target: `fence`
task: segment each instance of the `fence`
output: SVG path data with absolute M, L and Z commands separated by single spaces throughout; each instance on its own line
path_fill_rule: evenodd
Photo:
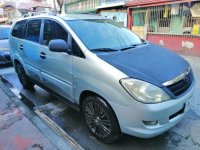
M 145 32 L 153 34 L 153 33 L 160 34 L 158 33 L 165 34 L 188 35 L 196 36 L 200 36 L 200 2 L 196 2 L 191 4 L 187 4 L 189 3 L 176 4 L 161 6 L 156 6 L 138 10 L 133 10 L 133 26 L 132 30 L 136 32 Z

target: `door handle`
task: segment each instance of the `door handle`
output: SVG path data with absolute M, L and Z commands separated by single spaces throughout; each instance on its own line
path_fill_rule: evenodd
M 42 52 L 40 54 L 40 58 L 42 59 L 46 59 L 46 53 Z
M 22 50 L 23 50 L 23 45 L 19 45 L 19 49 Z

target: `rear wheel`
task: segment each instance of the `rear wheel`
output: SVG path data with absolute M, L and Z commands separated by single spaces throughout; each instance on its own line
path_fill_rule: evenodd
M 20 82 L 25 89 L 32 89 L 34 86 L 35 85 L 31 80 L 26 74 L 26 73 L 21 64 L 17 64 L 16 67 L 17 72 L 19 80 L 20 80 Z
M 94 136 L 99 140 L 105 143 L 112 143 L 114 142 L 120 137 L 121 133 L 116 117 L 113 111 L 107 103 L 103 101 L 100 97 L 96 96 L 89 96 L 88 98 L 87 96 L 83 102 L 82 109 L 83 116 L 87 126 Z

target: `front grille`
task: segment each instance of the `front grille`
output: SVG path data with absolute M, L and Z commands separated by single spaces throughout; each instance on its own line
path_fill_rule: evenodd
M 6 60 L 7 61 L 11 61 L 10 55 L 5 55 L 4 57 Z
M 167 86 L 166 87 L 176 96 L 178 96 L 182 94 L 191 86 L 193 78 L 192 72 L 189 73 L 189 74 L 185 76 L 186 77 L 177 82 L 171 85 Z

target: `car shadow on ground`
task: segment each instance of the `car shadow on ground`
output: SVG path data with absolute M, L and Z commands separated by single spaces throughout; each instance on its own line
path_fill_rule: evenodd
M 5 64 L 0 64 L 0 69 L 2 69 L 14 66 L 11 64 L 13 63 L 9 63 Z
M 138 149 L 172 149 L 183 148 L 182 145 L 186 139 L 180 135 L 178 135 L 171 131 L 168 131 L 156 137 L 147 139 L 139 138 L 136 137 L 123 134 L 119 140 L 112 144 L 108 144 L 102 143 L 96 139 L 94 137 L 87 129 L 87 128 L 82 118 L 80 113 L 69 107 L 65 113 L 59 116 L 51 115 L 49 112 L 48 116 L 53 120 L 71 136 L 84 148 L 87 150 L 94 150 L 92 149 L 99 150 L 105 149 L 114 150 L 119 150 L 123 149 L 127 150 Z

